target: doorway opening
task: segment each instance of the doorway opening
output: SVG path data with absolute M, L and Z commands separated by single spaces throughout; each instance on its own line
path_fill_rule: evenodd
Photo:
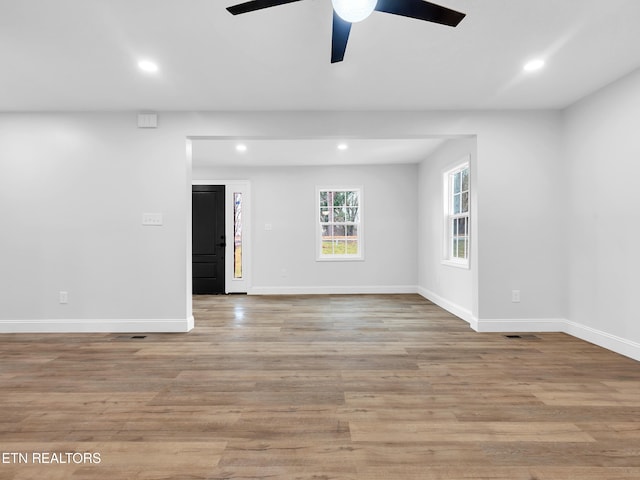
M 196 227 L 199 205 L 195 204 L 199 199 L 192 198 L 192 255 L 193 259 L 192 268 L 192 294 L 218 294 L 245 293 L 249 292 L 251 268 L 250 229 L 250 181 L 242 180 L 196 179 L 192 181 L 192 191 L 216 187 L 220 192 L 215 207 L 210 203 L 206 206 L 204 215 L 209 215 L 208 222 L 217 224 L 209 227 L 204 239 L 208 244 L 210 249 L 217 244 L 218 251 L 216 257 L 221 263 L 216 266 L 216 292 L 201 292 L 196 289 L 197 277 L 206 268 L 197 264 L 196 259 Z M 210 211 L 215 208 L 224 210 L 215 214 L 215 221 L 212 220 Z M 210 265 L 205 272 L 206 276 L 210 274 L 212 268 Z

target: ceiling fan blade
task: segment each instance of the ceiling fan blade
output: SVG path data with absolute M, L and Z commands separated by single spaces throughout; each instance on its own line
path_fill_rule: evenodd
M 423 0 L 378 0 L 375 10 L 382 12 L 418 19 L 454 27 L 460 23 L 466 14 Z
M 332 49 L 331 56 L 331 63 L 334 63 L 343 61 L 352 23 L 343 20 L 334 10 L 333 15 Z
M 252 0 L 247 2 L 235 5 L 227 8 L 228 11 L 234 15 L 241 14 L 263 9 L 285 4 L 296 2 L 302 0 Z

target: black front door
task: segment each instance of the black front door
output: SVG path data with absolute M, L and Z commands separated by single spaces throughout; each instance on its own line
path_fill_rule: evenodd
M 192 256 L 193 294 L 225 294 L 225 264 L 224 259 L 226 242 L 225 237 L 225 185 L 199 185 L 192 187 Z

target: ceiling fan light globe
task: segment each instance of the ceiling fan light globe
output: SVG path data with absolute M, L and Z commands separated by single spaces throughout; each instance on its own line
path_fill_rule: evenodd
M 377 0 L 332 0 L 333 8 L 336 13 L 346 22 L 355 23 L 359 22 L 367 18 L 375 9 L 377 4 Z

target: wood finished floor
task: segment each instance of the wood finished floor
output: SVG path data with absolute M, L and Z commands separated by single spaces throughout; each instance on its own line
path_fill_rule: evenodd
M 500 334 L 476 334 L 463 322 L 416 295 L 314 296 L 289 297 L 229 296 L 195 297 L 196 328 L 188 334 L 149 334 L 141 340 L 122 334 L 18 334 L 0 335 L 0 454 L 0 479 L 109 479 L 187 479 L 430 480 L 434 479 L 579 480 L 640 479 L 640 363 L 563 334 L 539 334 L 511 340 Z M 32 452 L 99 452 L 100 464 L 32 464 Z M 29 463 L 15 463 L 6 453 L 29 453 Z

